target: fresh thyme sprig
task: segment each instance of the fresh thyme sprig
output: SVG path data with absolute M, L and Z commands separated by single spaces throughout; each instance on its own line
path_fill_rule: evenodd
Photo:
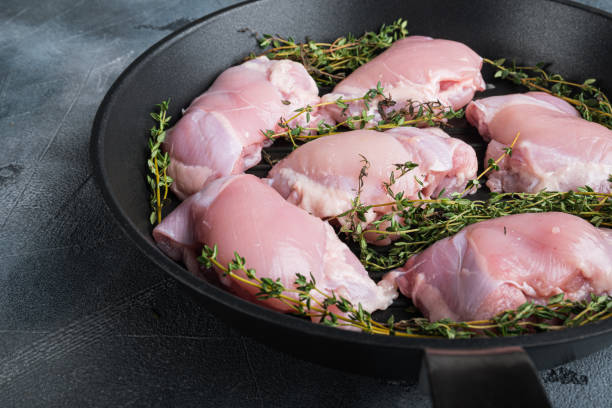
M 394 41 L 405 37 L 409 33 L 406 29 L 407 21 L 400 19 L 389 25 L 383 25 L 378 32 L 367 32 L 360 37 L 355 37 L 350 34 L 345 37 L 339 37 L 331 43 L 308 41 L 304 43 L 298 43 L 292 37 L 287 38 L 266 34 L 258 41 L 261 48 L 269 48 L 262 54 L 271 59 L 290 59 L 302 63 L 307 70 L 319 85 L 332 86 L 341 80 L 348 74 L 367 62 L 391 46 Z M 248 58 L 255 58 L 254 54 Z
M 364 310 L 360 303 L 355 306 L 352 302 L 333 293 L 328 293 L 318 288 L 315 278 L 310 274 L 309 278 L 297 272 L 293 288 L 287 288 L 277 279 L 258 277 L 256 271 L 246 266 L 246 260 L 235 252 L 234 257 L 226 266 L 218 260 L 218 246 L 211 247 L 204 245 L 198 261 L 208 268 L 216 268 L 239 283 L 251 286 L 257 289 L 255 297 L 261 300 L 275 299 L 291 309 L 296 315 L 315 319 L 328 326 L 356 328 L 368 333 L 406 337 L 426 337 L 467 338 L 481 336 L 510 336 L 539 331 L 551 331 L 573 326 L 580 326 L 592 321 L 609 319 L 612 315 L 612 297 L 591 295 L 590 301 L 573 301 L 564 299 L 564 293 L 551 297 L 546 305 L 540 305 L 533 302 L 527 302 L 516 309 L 502 312 L 492 319 L 466 322 L 455 322 L 447 319 L 431 322 L 427 318 L 419 317 L 395 322 L 393 315 L 384 323 L 375 321 L 370 313 Z M 342 313 L 333 313 L 332 307 L 336 308 Z
M 202 264 L 208 268 L 215 267 L 225 275 L 230 277 L 240 283 L 254 287 L 259 291 L 254 295 L 259 300 L 275 299 L 291 309 L 295 314 L 320 320 L 323 324 L 336 327 L 346 326 L 355 327 L 370 333 L 388 334 L 389 330 L 385 328 L 383 324 L 374 321 L 369 313 L 363 309 L 361 303 L 355 306 L 348 300 L 333 293 L 325 293 L 317 287 L 315 278 L 310 273 L 310 279 L 297 272 L 293 288 L 285 288 L 279 279 L 261 278 L 256 275 L 256 270 L 246 267 L 246 260 L 235 251 L 233 259 L 226 265 L 218 261 L 218 246 L 210 247 L 205 245 L 198 260 Z M 329 309 L 334 306 L 344 314 L 336 314 Z
M 336 134 L 349 130 L 364 129 L 383 131 L 391 128 L 422 125 L 433 126 L 444 124 L 451 119 L 463 117 L 464 113 L 463 109 L 455 110 L 451 107 L 445 106 L 438 102 L 420 102 L 409 100 L 405 101 L 405 106 L 398 110 L 387 110 L 398 103 L 389 96 L 384 96 L 384 89 L 379 81 L 376 87 L 369 90 L 361 97 L 346 99 L 340 97 L 334 101 L 324 102 L 318 104 L 301 107 L 295 110 L 295 114 L 288 119 L 281 118 L 278 125 L 282 130 L 278 132 L 269 129 L 260 131 L 267 137 L 272 140 L 284 138 L 290 141 L 294 148 L 298 146 L 296 141 L 308 141 L 325 136 Z M 347 112 L 351 105 L 356 102 L 363 103 L 364 107 L 358 115 L 347 115 L 346 119 L 335 124 L 328 124 L 324 120 L 309 126 L 311 119 L 310 113 L 316 108 L 334 104 L 341 109 L 343 113 Z M 372 103 L 376 103 L 381 119 L 373 126 L 367 126 L 375 116 L 368 113 Z M 306 126 L 299 125 L 291 126 L 290 122 L 305 114 L 306 116 Z
M 361 155 L 363 166 L 358 177 L 359 185 L 356 196 L 352 201 L 351 209 L 328 219 L 338 219 L 341 223 L 340 233 L 351 236 L 354 241 L 358 242 L 361 249 L 361 261 L 365 262 L 364 253 L 374 254 L 381 251 L 368 248 L 366 235 L 378 234 L 377 240 L 381 240 L 391 235 L 395 240 L 399 236 L 392 232 L 401 230 L 398 225 L 402 224 L 402 215 L 407 203 L 411 202 L 410 206 L 421 205 L 432 202 L 432 200 L 422 198 L 421 192 L 418 192 L 418 200 L 411 200 L 404 197 L 404 192 L 394 193 L 392 187 L 398 179 L 402 177 L 419 165 L 410 161 L 403 163 L 395 164 L 397 175 L 392 171 L 389 178 L 389 182 L 383 182 L 383 186 L 389 197 L 395 201 L 373 204 L 362 204 L 360 197 L 370 163 L 367 158 Z M 489 158 L 488 167 L 473 180 L 469 180 L 463 192 L 453 194 L 454 198 L 461 198 L 469 192 L 477 190 L 481 185 L 479 180 L 490 171 L 499 171 L 499 164 L 504 157 L 512 155 L 512 151 L 520 135 L 518 131 L 510 146 L 503 149 L 503 153 L 497 159 Z M 369 227 L 366 215 L 375 207 L 391 207 L 390 211 L 377 221 L 372 222 L 373 229 L 365 229 Z M 381 223 L 390 222 L 390 227 L 385 230 L 381 230 Z M 415 180 L 422 186 L 422 182 L 415 175 Z M 386 268 L 396 267 L 400 265 L 393 265 Z M 445 191 L 440 191 L 440 198 Z
M 489 199 L 485 201 L 478 200 L 474 201 L 456 196 L 452 198 L 406 199 L 400 191 L 389 203 L 356 206 L 349 211 L 358 214 L 364 214 L 375 206 L 392 206 L 392 211 L 372 223 L 372 228 L 366 229 L 349 228 L 345 226 L 343 230 L 357 243 L 360 249 L 360 261 L 370 270 L 386 270 L 403 265 L 408 258 L 419 253 L 435 242 L 455 234 L 465 227 L 476 222 L 514 214 L 558 211 L 578 216 L 588 221 L 595 226 L 612 227 L 612 194 L 594 192 L 590 187 L 583 187 L 574 192 L 507 193 L 492 193 Z M 393 244 L 385 248 L 368 246 L 365 238 L 366 234 L 378 234 L 382 237 L 391 235 L 398 238 Z M 384 229 L 380 229 L 381 225 L 389 225 Z M 339 216 L 346 216 L 346 212 Z
M 420 126 L 425 125 L 431 127 L 446 124 L 449 120 L 464 117 L 464 109 L 455 110 L 450 106 L 446 106 L 437 101 L 422 102 L 407 100 L 405 106 L 397 110 L 386 111 L 386 108 L 393 106 L 398 103 L 389 96 L 378 102 L 377 109 L 382 119 L 376 125 L 370 128 L 377 130 L 383 130 L 396 127 L 407 126 Z
M 396 196 L 391 187 L 394 185 L 397 180 L 405 175 L 411 171 L 419 165 L 411 161 L 408 161 L 404 163 L 398 163 L 394 164 L 395 170 L 390 173 L 389 180 L 388 182 L 383 182 L 383 186 L 390 197 Z M 359 180 L 359 185 L 363 186 L 364 181 L 363 180 L 364 176 L 360 173 Z M 363 161 L 364 159 L 367 163 L 367 159 L 362 155 Z M 360 195 L 361 187 L 358 192 L 358 196 Z M 399 171 L 396 176 L 395 171 Z
M 559 97 L 573 105 L 578 109 L 584 119 L 595 122 L 612 129 L 612 106 L 608 97 L 603 93 L 601 89 L 594 86 L 596 79 L 587 79 L 581 83 L 567 81 L 561 75 L 548 73 L 544 68 L 546 64 L 537 64 L 533 66 L 517 66 L 514 62 L 509 66 L 504 65 L 506 59 L 491 60 L 485 57 L 483 60 L 497 69 L 494 75 L 495 78 L 507 79 L 519 85 L 523 85 L 530 90 L 545 92 Z
M 367 111 L 363 111 L 361 116 L 350 116 L 346 120 L 336 124 L 329 124 L 322 120 L 314 127 L 309 125 L 311 121 L 311 112 L 316 108 L 334 104 L 345 110 L 348 109 L 350 103 L 358 101 L 362 101 L 367 105 L 375 97 L 382 94 L 383 90 L 379 82 L 376 88 L 368 90 L 364 96 L 350 99 L 344 99 L 341 97 L 334 101 L 304 106 L 295 110 L 296 113 L 288 119 L 280 118 L 278 125 L 283 130 L 279 132 L 274 132 L 274 130 L 261 130 L 263 135 L 272 140 L 280 138 L 285 138 L 291 142 L 294 148 L 297 148 L 296 140 L 305 141 L 327 135 L 336 134 L 338 129 L 343 125 L 353 129 L 356 128 L 355 122 L 359 123 L 358 127 L 363 128 L 372 117 L 367 115 Z M 297 125 L 291 126 L 290 122 L 305 114 L 306 116 L 306 126 Z
M 482 336 L 493 337 L 505 337 L 545 331 L 555 331 L 570 327 L 581 326 L 590 322 L 605 320 L 612 317 L 612 297 L 607 295 L 598 296 L 591 294 L 590 299 L 583 301 L 573 301 L 565 298 L 564 293 L 550 297 L 546 305 L 537 304 L 532 301 L 526 302 L 514 310 L 504 311 L 491 319 L 466 322 L 455 322 L 448 319 L 431 322 L 427 318 L 419 317 L 398 322 L 394 325 L 397 332 L 436 334 L 440 337 L 455 338 L 466 338 Z
M 150 115 L 157 123 L 150 131 L 150 137 L 148 141 L 149 153 L 147 164 L 149 171 L 147 175 L 147 181 L 151 189 L 150 204 L 152 211 L 149 217 L 151 224 L 160 223 L 162 218 L 162 209 L 167 198 L 168 190 L 174 180 L 167 175 L 167 169 L 170 163 L 170 159 L 168 153 L 162 153 L 161 148 L 161 144 L 165 141 L 166 132 L 171 116 L 167 116 L 168 107 L 170 100 L 166 100 L 160 104 L 156 105 L 159 109 L 159 113 L 152 112 Z
M 475 188 L 478 189 L 480 186 L 480 179 L 485 175 L 491 171 L 499 171 L 499 164 L 506 156 L 511 157 L 513 149 L 520 136 L 520 130 L 515 136 L 511 144 L 507 147 L 503 149 L 503 152 L 497 159 L 489 158 L 488 163 L 488 167 L 484 169 L 484 171 L 478 175 L 476 179 L 471 180 L 467 183 L 466 187 L 460 195 L 460 196 L 464 196 L 466 193 Z

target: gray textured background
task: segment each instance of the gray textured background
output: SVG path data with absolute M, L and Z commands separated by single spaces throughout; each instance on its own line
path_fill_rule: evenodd
M 155 42 L 194 19 L 236 2 L 182 0 L 33 1 L 4 0 L 0 9 L 0 273 L 0 406 L 312 406 L 316 407 L 429 406 L 429 402 L 413 385 L 350 375 L 293 359 L 240 335 L 202 309 L 140 254 L 111 220 L 92 181 L 88 160 L 89 133 L 96 109 L 113 81 L 129 63 Z M 612 347 L 586 358 L 540 374 L 556 407 L 608 407 L 612 377 Z M 586 4 L 612 12 L 612 0 L 582 1 Z

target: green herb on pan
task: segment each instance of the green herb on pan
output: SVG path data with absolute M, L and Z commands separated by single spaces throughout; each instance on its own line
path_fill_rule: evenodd
M 542 91 L 561 98 L 577 108 L 584 119 L 595 122 L 612 129 L 612 106 L 608 97 L 603 93 L 601 89 L 594 86 L 596 79 L 587 79 L 581 83 L 567 81 L 561 75 L 548 73 L 544 68 L 545 64 L 537 64 L 533 66 L 517 66 L 514 62 L 510 65 L 505 65 L 506 59 L 491 60 L 484 57 L 484 61 L 497 69 L 494 75 L 495 78 L 505 79 L 524 86 L 533 91 Z
M 149 172 L 147 179 L 151 192 L 150 199 L 150 204 L 152 211 L 149 217 L 151 224 L 160 223 L 162 218 L 162 209 L 167 199 L 169 188 L 173 181 L 167 174 L 167 170 L 170 163 L 170 159 L 167 153 L 162 153 L 161 149 L 161 145 L 165 139 L 166 132 L 171 116 L 167 115 L 169 100 L 157 105 L 159 113 L 153 112 L 149 115 L 158 123 L 150 131 L 150 137 L 148 142 L 149 152 L 149 157 L 147 161 L 147 165 Z
M 507 156 L 511 157 L 513 149 L 520 136 L 520 132 L 517 132 L 510 146 L 503 149 L 503 152 L 497 159 L 489 158 L 488 163 L 487 162 L 488 167 L 474 179 L 469 181 L 468 182 L 465 189 L 459 196 L 463 196 L 471 190 L 475 188 L 477 190 L 480 186 L 480 179 L 485 175 L 491 171 L 499 171 L 499 163 Z
M 325 86 L 331 86 L 342 80 L 345 76 L 370 60 L 391 46 L 394 41 L 406 37 L 408 33 L 406 29 L 407 21 L 400 19 L 389 25 L 382 25 L 378 32 L 367 32 L 360 37 L 355 37 L 350 34 L 344 37 L 340 37 L 330 43 L 310 41 L 300 44 L 290 37 L 284 38 L 280 36 L 265 34 L 259 41 L 260 47 L 267 48 L 262 54 L 271 59 L 290 59 L 302 63 L 318 84 Z M 255 54 L 249 57 L 254 58 Z
M 217 246 L 212 247 L 204 246 L 198 261 L 208 268 L 214 267 L 240 284 L 252 286 L 257 289 L 256 296 L 260 300 L 275 299 L 287 306 L 298 316 L 320 319 L 322 324 L 337 327 L 352 327 L 368 333 L 406 337 L 428 337 L 463 338 L 493 336 L 511 336 L 542 331 L 552 331 L 574 326 L 580 326 L 593 321 L 609 319 L 612 315 L 612 297 L 591 295 L 591 299 L 587 301 L 573 301 L 565 299 L 563 294 L 551 297 L 546 305 L 539 305 L 532 302 L 527 302 L 516 309 L 503 312 L 488 320 L 457 322 L 447 319 L 431 322 L 427 318 L 419 317 L 396 322 L 392 315 L 385 323 L 377 322 L 358 302 L 357 306 L 347 299 L 325 291 L 318 287 L 315 278 L 297 273 L 293 288 L 286 288 L 280 281 L 258 276 L 255 270 L 247 267 L 246 260 L 237 253 L 226 266 L 217 259 L 218 253 Z M 337 308 L 341 313 L 331 311 L 331 307 Z
M 462 109 L 456 111 L 451 107 L 444 106 L 438 102 L 418 102 L 407 100 L 403 109 L 387 111 L 386 107 L 393 106 L 398 102 L 384 95 L 384 89 L 379 81 L 377 86 L 367 91 L 365 95 L 359 98 L 345 99 L 340 98 L 331 102 L 325 102 L 314 105 L 309 105 L 296 109 L 295 114 L 288 119 L 281 118 L 278 124 L 282 131 L 276 132 L 272 130 L 262 130 L 263 134 L 271 140 L 282 138 L 289 140 L 294 148 L 298 147 L 297 141 L 305 142 L 325 136 L 336 134 L 346 131 L 358 129 L 363 129 L 383 131 L 392 128 L 410 126 L 438 126 L 446 123 L 451 119 L 463 117 L 464 113 Z M 316 108 L 328 105 L 338 105 L 345 113 L 352 103 L 363 102 L 367 108 L 371 103 L 376 102 L 378 112 L 382 112 L 380 121 L 374 125 L 368 126 L 374 116 L 368 113 L 369 109 L 362 109 L 359 115 L 348 115 L 345 120 L 334 124 L 329 124 L 324 121 L 311 125 L 309 114 Z M 299 125 L 291 126 L 291 122 L 304 114 L 306 114 L 306 126 Z
M 490 199 L 483 201 L 457 197 L 450 198 L 406 199 L 400 191 L 390 202 L 366 206 L 361 204 L 338 216 L 345 216 L 349 213 L 367 212 L 373 206 L 391 206 L 392 210 L 376 221 L 368 228 L 345 227 L 343 230 L 358 244 L 360 260 L 368 270 L 386 270 L 403 265 L 408 258 L 419 253 L 437 241 L 455 234 L 465 227 L 476 222 L 514 214 L 558 211 L 581 217 L 597 227 L 612 227 L 612 194 L 594 192 L 591 188 L 585 187 L 573 192 L 507 193 L 491 193 Z M 391 235 L 399 238 L 392 245 L 383 248 L 367 245 L 365 234 Z M 390 225 L 382 230 L 381 225 Z

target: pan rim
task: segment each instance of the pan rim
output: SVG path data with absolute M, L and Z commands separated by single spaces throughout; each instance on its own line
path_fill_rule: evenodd
M 208 24 L 241 8 L 255 3 L 262 4 L 269 0 L 247 0 L 222 9 L 202 17 L 163 38 L 151 46 L 141 54 L 122 72 L 109 89 L 99 106 L 92 126 L 89 153 L 93 176 L 106 205 L 115 221 L 135 245 L 159 268 L 194 292 L 250 318 L 255 321 L 260 320 L 270 325 L 290 329 L 297 334 L 305 334 L 358 345 L 403 349 L 443 348 L 462 349 L 483 349 L 516 346 L 522 346 L 527 349 L 542 346 L 558 345 L 598 336 L 612 332 L 612 321 L 591 323 L 584 326 L 566 329 L 558 331 L 524 335 L 513 337 L 457 339 L 435 338 L 411 338 L 375 335 L 332 328 L 271 310 L 238 297 L 196 277 L 171 259 L 143 236 L 121 207 L 108 182 L 108 177 L 104 164 L 104 140 L 107 118 L 119 89 L 149 60 L 192 33 L 205 28 Z M 612 13 L 568 0 L 539 0 L 545 2 L 557 3 L 576 8 L 604 17 L 612 22 Z

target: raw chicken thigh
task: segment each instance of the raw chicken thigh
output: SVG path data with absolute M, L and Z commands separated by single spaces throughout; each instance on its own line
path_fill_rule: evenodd
M 464 106 L 473 98 L 475 91 L 485 90 L 485 83 L 481 75 L 482 58 L 464 44 L 453 41 L 420 36 L 411 36 L 395 42 L 389 49 L 356 70 L 334 88 L 333 92 L 322 97 L 322 102 L 332 102 L 339 98 L 348 99 L 362 97 L 370 88 L 375 88 L 380 81 L 386 96 L 390 94 L 397 104 L 389 109 L 399 110 L 407 105 L 408 101 L 417 102 L 439 102 L 443 105 L 458 109 Z M 345 120 L 346 116 L 337 105 L 329 105 L 327 109 L 338 122 Z M 350 115 L 360 115 L 364 107 L 364 103 L 351 103 L 346 113 Z M 374 115 L 373 125 L 382 119 L 375 103 L 371 103 L 368 115 Z
M 401 274 L 396 281 L 402 293 L 413 300 L 416 306 L 432 321 L 447 318 L 460 321 L 487 319 L 505 310 L 514 309 L 527 301 L 545 303 L 549 297 L 564 291 L 567 298 L 574 300 L 587 299 L 590 294 L 612 294 L 612 230 L 596 228 L 581 218 L 563 213 L 533 213 L 507 216 L 470 225 L 452 237 L 439 241 L 417 256 L 410 258 L 402 268 L 390 273 L 391 277 Z
M 612 131 L 601 125 L 582 119 L 573 107 L 561 99 L 542 92 L 528 92 L 530 93 L 490 97 L 471 102 L 466 110 L 466 116 L 469 122 L 476 126 L 485 140 L 492 139 L 488 146 L 485 161 L 491 158 L 496 159 L 502 155 L 505 148 L 509 146 L 520 130 L 520 135 L 510 157 L 506 156 L 499 164 L 501 170 L 490 172 L 487 185 L 493 192 L 538 192 L 542 190 L 557 191 L 568 191 L 587 185 L 600 192 L 609 193 L 611 186 L 607 180 L 612 171 Z
M 405 197 L 416 199 L 420 193 L 423 198 L 437 195 L 444 189 L 446 195 L 464 190 L 467 182 L 475 177 L 477 169 L 477 159 L 474 150 L 463 141 L 449 137 L 442 129 L 402 127 L 383 132 L 368 130 L 358 130 L 324 137 L 302 145 L 273 167 L 268 176 L 270 184 L 290 202 L 321 218 L 334 216 L 350 209 L 358 191 L 359 177 L 363 165 L 362 156 L 370 162 L 360 197 L 362 204 L 379 204 L 391 201 L 383 183 L 388 183 L 392 171 L 397 177 L 400 173 L 394 165 L 411 161 L 419 166 L 395 181 L 391 188 L 395 193 L 403 191 Z M 391 207 L 375 207 L 366 214 L 366 225 L 376 220 L 389 211 Z M 374 243 L 389 244 L 388 239 Z
M 319 103 L 318 90 L 313 80 L 301 64 L 287 60 L 272 61 L 263 56 L 225 70 L 206 92 L 194 100 L 174 127 L 168 131 L 163 148 L 170 156 L 169 174 L 175 181 L 172 186 L 173 191 L 182 199 L 200 190 L 206 183 L 222 176 L 240 173 L 260 162 L 262 147 L 272 142 L 260 131 L 270 129 L 280 129 L 277 125 L 280 118 L 289 119 L 297 108 Z M 316 108 L 311 114 L 311 121 L 321 120 Z M 304 121 L 303 116 L 297 120 Z
M 243 174 L 221 178 L 209 183 L 203 190 L 187 199 L 159 224 L 154 230 L 153 235 L 159 246 L 166 254 L 178 261 L 183 261 L 192 273 L 199 275 L 203 272 L 196 259 L 203 245 L 218 246 L 218 261 L 225 265 L 234 258 L 234 250 L 245 258 L 247 267 L 255 269 L 258 277 L 278 278 L 286 288 L 294 288 L 297 272 L 305 276 L 314 275 L 318 289 L 346 298 L 355 304 L 361 303 L 364 309 L 370 312 L 388 307 L 397 295 L 397 290 L 385 281 L 379 287 L 369 277 L 366 271 L 354 254 L 338 239 L 330 225 L 285 201 L 279 194 L 260 179 L 252 175 Z M 276 299 L 258 300 L 255 296 L 258 289 L 218 272 L 219 280 L 238 295 L 282 312 L 291 312 L 291 308 Z

